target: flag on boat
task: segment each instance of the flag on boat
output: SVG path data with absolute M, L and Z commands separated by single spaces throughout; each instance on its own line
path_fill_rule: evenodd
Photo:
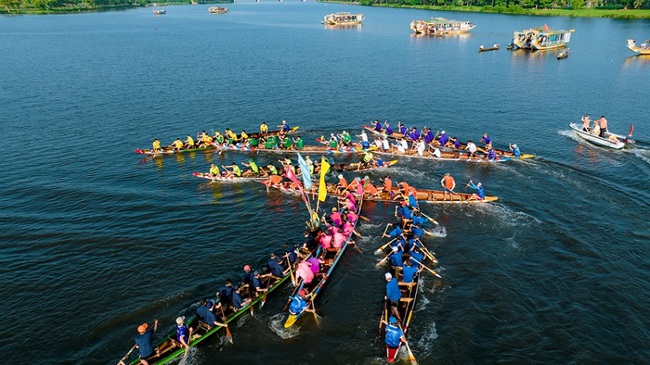
M 304 201 L 307 202 L 307 201 L 302 185 L 298 180 L 296 176 L 292 170 L 288 166 L 285 166 L 285 176 L 288 178 L 297 186 L 301 193 Z
M 323 155 L 322 155 L 320 176 L 319 185 L 318 199 L 323 202 L 325 201 L 327 193 L 327 189 L 325 181 L 325 176 L 328 172 L 330 167 L 330 165 Z
M 310 190 L 312 186 L 311 178 L 310 169 L 306 162 L 298 152 L 298 161 L 302 175 L 302 177 L 304 184 L 305 189 Z

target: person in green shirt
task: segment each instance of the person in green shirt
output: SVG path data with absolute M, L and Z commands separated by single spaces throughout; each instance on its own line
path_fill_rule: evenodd
M 343 131 L 341 135 L 341 141 L 345 146 L 349 146 L 351 144 L 351 140 L 352 138 L 350 133 L 346 131 Z
M 259 140 L 256 138 L 250 138 L 249 142 L 249 146 L 253 148 L 254 148 L 258 147 L 259 143 Z
M 293 141 L 297 150 L 302 150 L 304 146 L 304 142 L 301 137 L 302 136 L 297 136 L 297 138 L 294 138 Z
M 329 142 L 329 147 L 333 149 L 339 148 L 338 147 L 338 143 L 337 138 L 333 135 L 335 134 L 331 134 Z
M 246 171 L 242 174 L 245 176 L 259 176 L 260 171 L 258 166 L 254 161 L 252 158 L 248 158 L 248 163 L 244 162 L 241 164 L 250 168 L 251 169 Z
M 267 166 L 268 171 L 269 169 L 269 174 L 272 175 L 278 175 L 278 172 L 276 168 L 273 164 L 269 163 Z
M 291 138 L 289 137 L 285 137 L 282 141 L 282 147 L 285 149 L 292 149 L 293 147 L 293 142 Z
M 233 170 L 228 170 L 228 168 L 224 166 L 222 166 L 227 172 L 227 177 L 231 177 L 235 176 L 236 177 L 241 177 L 242 175 L 241 168 L 240 170 L 239 166 L 234 162 L 233 161 L 230 168 Z

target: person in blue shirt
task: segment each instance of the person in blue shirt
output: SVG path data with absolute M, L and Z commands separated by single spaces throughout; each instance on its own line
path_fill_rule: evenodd
M 435 140 L 435 137 L 430 128 L 425 127 L 423 133 L 424 133 L 424 137 L 423 137 L 426 144 L 429 144 Z
M 291 264 L 295 263 L 297 257 L 296 250 L 295 248 L 290 246 L 289 244 L 284 244 L 284 249 L 282 255 L 285 259 L 289 258 L 288 259 Z
M 419 223 L 418 223 L 411 225 L 411 232 L 415 238 L 420 239 L 421 239 L 424 232 L 425 231 L 421 228 Z
M 400 299 L 402 295 L 398 285 L 397 279 L 392 277 L 392 274 L 387 272 L 385 275 L 386 283 L 387 281 L 386 288 L 386 294 L 385 298 L 390 306 L 392 314 L 399 319 L 400 317 L 397 308 Z
M 415 224 L 419 224 L 420 226 L 427 222 L 427 219 L 424 217 L 418 215 L 414 215 L 412 219 L 412 223 L 415 225 Z
M 405 125 L 398 121 L 398 127 L 399 133 L 405 136 L 406 136 L 407 132 L 407 127 Z
M 414 282 L 415 278 L 415 275 L 421 271 L 421 268 L 420 268 L 413 266 L 411 260 L 409 259 L 410 260 L 405 260 L 402 267 L 402 282 L 406 283 L 410 283 Z
M 411 260 L 414 267 L 419 268 L 420 264 L 418 263 L 422 263 L 424 258 L 424 254 L 422 253 L 417 245 L 414 245 L 410 253 L 411 257 Z
M 446 134 L 444 130 L 443 130 L 439 138 L 439 142 L 441 146 L 445 146 L 449 141 L 449 137 Z
M 394 267 L 398 267 L 402 266 L 403 259 L 402 256 L 402 251 L 398 248 L 400 247 L 392 247 L 392 252 L 389 257 L 389 261 L 391 266 Z
M 490 144 L 485 147 L 489 150 L 487 150 L 487 158 L 489 161 L 493 161 L 497 159 L 497 155 L 491 144 Z
M 284 276 L 284 268 L 280 265 L 276 256 L 275 253 L 271 253 L 270 258 L 267 262 L 266 266 L 268 267 L 269 271 L 273 276 L 280 277 Z
M 222 303 L 222 305 L 227 306 L 231 304 L 232 302 L 232 294 L 234 291 L 234 286 L 233 288 L 231 279 L 226 279 L 225 284 L 225 285 L 219 288 L 217 293 L 219 297 L 220 303 Z
M 177 330 L 175 339 L 179 344 L 189 350 L 189 341 L 190 343 L 189 333 L 191 329 L 188 328 L 185 323 L 185 316 L 181 316 L 176 319 L 177 326 Z
M 385 342 L 387 346 L 394 349 L 399 347 L 401 342 L 407 343 L 402 329 L 397 325 L 398 320 L 395 316 L 390 316 L 388 323 L 384 322 L 386 324 L 385 333 L 386 334 L 385 338 Z
M 268 291 L 268 289 L 263 287 L 261 280 L 259 271 L 255 270 L 253 274 L 254 276 L 252 280 L 251 286 L 252 286 L 251 290 L 254 294 L 256 297 L 258 293 L 263 293 Z
M 520 158 L 521 153 L 520 150 L 516 144 L 510 144 L 509 147 L 515 158 Z
M 383 237 L 391 237 L 395 238 L 401 235 L 403 231 L 399 225 L 397 225 L 387 234 L 383 234 L 382 238 Z M 389 223 L 389 225 L 393 225 L 391 224 Z
M 208 325 L 208 328 L 213 328 L 211 327 L 218 326 L 227 327 L 227 324 L 219 322 L 215 314 L 214 315 L 215 303 L 211 300 L 201 299 L 200 301 L 201 305 L 197 308 L 196 312 L 199 317 L 201 321 Z M 222 321 L 225 321 L 225 318 L 221 318 Z
M 294 315 L 298 315 L 304 311 L 310 312 L 314 312 L 314 310 L 307 307 L 307 302 L 306 300 L 308 296 L 305 289 L 301 289 L 298 294 L 290 297 L 291 301 L 289 306 L 289 310 L 290 314 Z
M 239 310 L 250 303 L 252 300 L 250 297 L 245 300 L 242 298 L 241 293 L 243 290 L 242 286 L 236 290 L 233 293 L 232 307 L 233 307 L 235 311 Z
M 417 198 L 413 193 L 409 192 L 408 195 L 408 206 L 414 209 L 419 207 L 418 203 Z M 411 215 L 411 220 L 413 217 L 413 215 Z
M 476 183 L 475 185 L 472 180 L 470 180 L 466 187 L 469 187 L 477 191 L 475 192 L 477 193 L 473 193 L 470 199 L 479 200 L 484 200 L 485 198 L 485 193 L 484 188 L 481 182 Z
M 492 140 L 491 139 L 488 135 L 487 133 L 484 133 L 482 138 L 479 140 L 482 142 L 486 145 L 488 145 L 490 144 Z
M 149 364 L 146 358 L 151 356 L 158 349 L 154 347 L 153 340 L 153 335 L 156 331 L 159 323 L 157 319 L 155 319 L 153 329 L 148 329 L 148 324 L 146 323 L 141 324 L 137 329 L 139 334 L 135 339 L 135 347 L 139 349 L 140 356 L 140 360 L 141 364 L 145 365 Z

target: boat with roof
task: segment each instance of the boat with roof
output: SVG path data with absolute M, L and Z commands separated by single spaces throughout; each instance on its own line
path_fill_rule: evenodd
M 546 50 L 564 47 L 570 42 L 571 34 L 575 31 L 574 29 L 566 30 L 552 30 L 545 24 L 544 26 L 520 31 L 515 31 L 513 36 L 512 43 L 515 49 L 522 49 L 535 51 L 540 50 Z
M 353 14 L 349 12 L 340 12 L 336 13 L 325 15 L 323 21 L 321 21 L 322 24 L 336 26 L 354 25 L 358 25 L 362 23 L 364 19 L 364 15 L 359 13 L 357 14 Z
M 410 29 L 416 34 L 420 34 L 434 36 L 440 36 L 460 34 L 469 32 L 477 26 L 467 21 L 450 20 L 440 17 L 439 17 L 428 20 L 413 20 L 410 24 Z

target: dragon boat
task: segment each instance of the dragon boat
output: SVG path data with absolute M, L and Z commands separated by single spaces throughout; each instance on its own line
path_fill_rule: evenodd
M 285 271 L 291 266 L 291 270 L 287 274 L 280 277 L 269 275 L 262 280 L 268 291 L 253 298 L 249 303 L 238 310 L 236 310 L 230 306 L 224 310 L 223 315 L 226 318 L 225 323 L 230 324 L 243 314 L 249 312 L 253 314 L 255 305 L 259 304 L 259 309 L 263 306 L 268 295 L 273 292 L 292 276 L 293 271 L 295 271 L 295 263 L 290 263 L 285 259 L 280 263 Z M 146 359 L 150 365 L 158 365 L 168 363 L 172 361 L 185 353 L 186 349 L 176 340 L 176 328 L 174 327 L 155 345 L 159 351 Z M 186 325 L 191 328 L 189 336 L 189 346 L 194 347 L 212 336 L 223 329 L 225 327 L 220 326 L 211 326 L 203 321 L 194 314 L 186 321 Z M 301 258 L 306 259 L 311 256 L 311 252 L 302 249 L 297 253 Z M 129 362 L 130 365 L 140 364 L 140 358 L 136 358 Z M 125 360 L 130 356 L 130 350 L 118 364 L 125 364 Z M 234 326 L 229 326 L 225 328 L 227 336 L 231 338 L 230 328 Z M 220 312 L 216 312 L 217 317 Z
M 349 245 L 355 243 L 350 243 L 354 230 L 358 224 L 358 220 L 354 222 L 354 228 L 344 242 L 341 248 L 329 248 L 317 251 L 317 257 L 321 263 L 319 269 L 311 283 L 307 284 L 301 283 L 294 291 L 292 296 L 296 295 L 303 289 L 307 290 L 310 294 L 310 298 L 307 302 L 307 307 L 315 308 L 314 302 L 318 295 L 323 289 L 330 278 L 337 264 Z M 304 310 L 297 314 L 290 314 L 284 324 L 285 329 L 293 326 L 296 322 L 305 312 Z M 363 202 L 360 198 L 357 203 L 357 214 L 360 214 Z

